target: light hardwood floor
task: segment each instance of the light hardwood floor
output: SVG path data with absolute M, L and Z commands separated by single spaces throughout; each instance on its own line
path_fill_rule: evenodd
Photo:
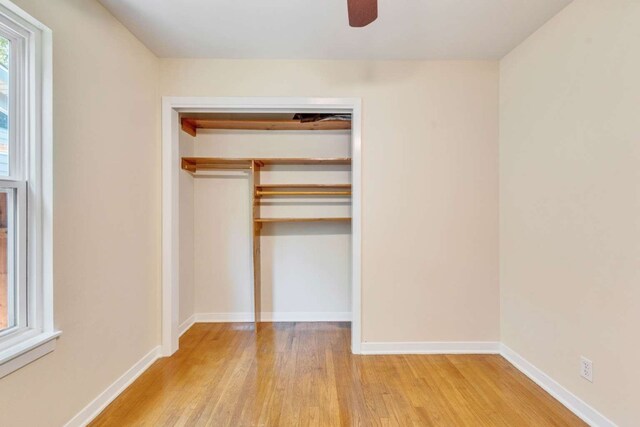
M 349 426 L 584 426 L 579 419 L 498 355 L 424 355 L 354 356 L 349 352 L 350 332 L 349 323 L 291 323 L 261 324 L 257 334 L 249 324 L 210 324 L 195 324 L 180 340 L 180 350 L 172 357 L 159 360 L 121 395 L 93 422 L 92 426 Z

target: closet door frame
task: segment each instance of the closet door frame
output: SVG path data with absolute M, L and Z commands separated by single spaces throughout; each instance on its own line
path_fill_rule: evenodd
M 352 117 L 351 142 L 352 174 L 352 285 L 351 351 L 355 354 L 361 354 L 361 326 L 362 322 L 361 301 L 361 220 L 362 184 L 361 161 L 362 150 L 361 143 L 361 98 L 261 97 L 162 97 L 162 104 L 162 320 L 162 356 L 170 356 L 178 350 L 179 340 L 178 308 L 179 304 L 179 255 L 178 251 L 179 233 L 179 184 L 180 160 L 178 143 L 180 128 L 179 113 L 202 113 L 206 112 L 231 113 L 324 112 L 331 113 L 350 113 Z

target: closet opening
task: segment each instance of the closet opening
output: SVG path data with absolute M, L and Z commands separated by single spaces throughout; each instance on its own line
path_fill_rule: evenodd
M 352 158 L 354 111 L 344 108 L 336 110 L 301 108 L 287 111 L 189 111 L 172 109 L 172 135 L 178 151 L 172 150 L 178 167 L 177 191 L 173 194 L 177 243 L 177 273 L 172 291 L 175 326 L 168 331 L 163 321 L 163 350 L 168 334 L 172 341 L 171 353 L 177 349 L 177 336 L 196 322 L 242 322 L 244 327 L 260 327 L 272 322 L 331 322 L 330 327 L 349 329 L 354 353 L 359 351 L 359 282 L 357 300 L 354 301 L 354 271 L 353 199 L 354 191 Z

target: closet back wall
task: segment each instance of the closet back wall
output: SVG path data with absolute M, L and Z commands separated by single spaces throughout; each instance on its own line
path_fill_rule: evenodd
M 262 320 L 350 320 L 351 227 L 349 223 L 281 223 L 264 225 L 262 232 L 262 262 L 261 293 Z M 194 248 L 195 312 L 209 320 L 253 320 L 253 279 L 251 267 L 251 225 L 250 184 L 247 171 L 215 171 L 194 179 Z M 350 157 L 350 131 L 208 131 L 200 130 L 194 144 L 195 156 L 208 157 Z M 261 213 L 263 217 L 350 217 L 350 198 L 269 197 L 262 199 Z M 313 167 L 282 166 L 261 168 L 261 183 L 350 183 L 350 168 L 343 166 L 323 166 Z

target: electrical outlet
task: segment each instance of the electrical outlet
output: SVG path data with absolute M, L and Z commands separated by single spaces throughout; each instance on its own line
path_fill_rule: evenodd
M 582 356 L 581 355 L 580 362 L 580 376 L 591 382 L 593 382 L 593 365 L 592 361 Z

